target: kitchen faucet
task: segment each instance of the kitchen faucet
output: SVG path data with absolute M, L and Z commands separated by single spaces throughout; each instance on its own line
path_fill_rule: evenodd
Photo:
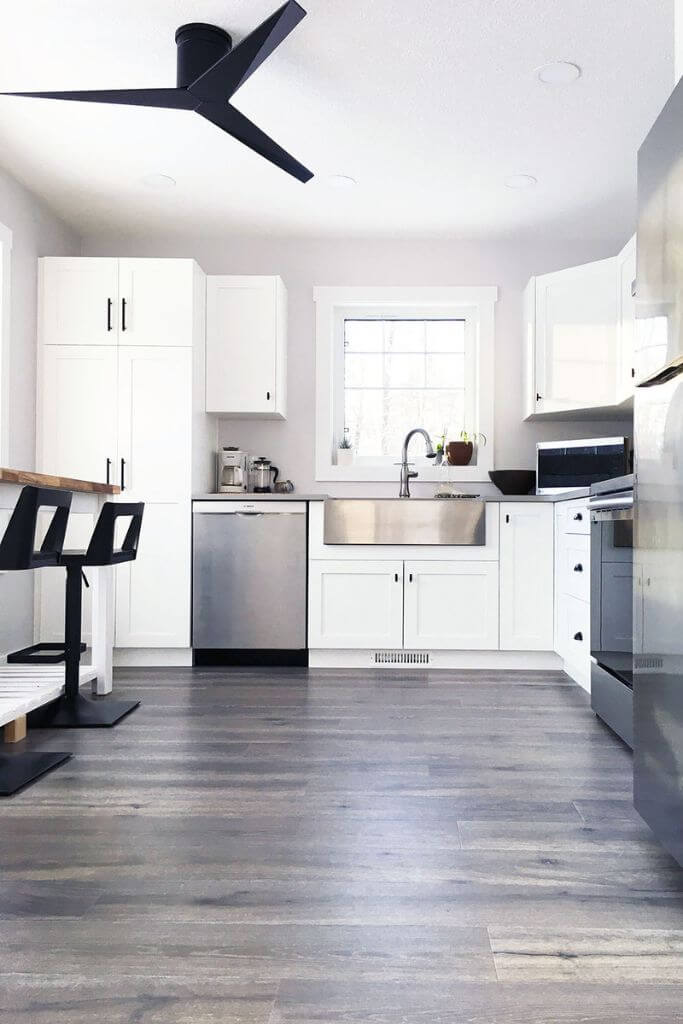
M 408 455 L 408 446 L 413 436 L 417 434 L 421 434 L 425 440 L 428 458 L 434 458 L 436 453 L 434 452 L 430 436 L 425 429 L 420 427 L 412 429 L 408 432 L 403 442 L 400 468 L 400 483 L 399 498 L 410 498 L 410 493 L 409 480 L 418 476 L 418 472 L 409 470 Z

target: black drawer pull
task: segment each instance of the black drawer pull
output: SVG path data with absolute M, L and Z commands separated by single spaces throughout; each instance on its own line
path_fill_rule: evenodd
M 577 641 L 583 641 L 583 635 L 581 631 L 577 631 L 579 632 L 575 633 L 573 639 Z
M 121 321 L 122 331 L 127 331 L 126 313 L 127 303 L 125 297 L 122 300 L 122 310 Z
M 578 512 L 574 514 L 573 519 L 576 521 L 582 521 L 583 519 L 583 514 L 580 512 Z
M 394 577 L 395 582 L 398 582 L 399 580 L 399 576 L 397 572 L 396 574 L 395 572 Z
M 583 572 L 583 566 L 581 563 L 577 563 L 574 567 L 573 571 L 579 573 Z
M 108 297 L 107 302 L 107 331 L 110 332 L 112 331 L 112 299 Z

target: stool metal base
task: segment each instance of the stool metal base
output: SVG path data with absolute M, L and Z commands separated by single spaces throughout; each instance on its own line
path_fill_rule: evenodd
M 12 795 L 66 761 L 72 756 L 70 752 L 50 752 L 28 751 L 8 754 L 0 753 L 0 797 Z
M 92 700 L 80 694 L 75 698 L 71 699 L 64 697 L 50 705 L 41 708 L 29 714 L 28 721 L 31 728 L 77 728 L 110 727 L 141 705 L 139 700 L 129 701 L 108 699 Z

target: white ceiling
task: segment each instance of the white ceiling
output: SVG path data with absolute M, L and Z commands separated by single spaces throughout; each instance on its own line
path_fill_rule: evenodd
M 293 180 L 193 113 L 0 97 L 0 162 L 82 232 L 261 233 L 303 236 L 508 236 L 542 232 L 569 237 L 624 238 L 633 228 L 636 149 L 673 86 L 673 0 L 307 0 L 308 16 L 236 95 L 234 104 L 317 174 L 307 186 Z M 17 0 L 4 4 L 0 51 L 0 91 L 171 86 L 175 84 L 175 28 L 184 22 L 202 20 L 227 28 L 236 43 L 279 5 L 279 0 Z M 552 59 L 572 60 L 584 70 L 578 83 L 560 88 L 540 85 L 533 69 Z M 150 172 L 171 175 L 179 183 L 172 191 L 154 192 L 139 182 Z M 515 172 L 535 175 L 539 186 L 523 192 L 504 188 L 504 179 Z M 336 172 L 354 176 L 360 184 L 352 191 L 333 190 L 325 179 Z

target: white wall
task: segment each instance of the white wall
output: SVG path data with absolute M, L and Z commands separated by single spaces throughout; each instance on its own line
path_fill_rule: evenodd
M 36 321 L 37 289 L 37 258 L 44 255 L 73 255 L 79 252 L 80 238 L 61 221 L 35 196 L 0 169 L 0 221 L 9 227 L 13 234 L 11 277 L 11 319 L 9 361 L 9 467 L 31 470 L 35 464 Z M 33 585 L 32 572 L 0 575 L 0 655 L 6 651 L 32 642 L 33 602 Z
M 675 28 L 675 44 L 674 53 L 675 83 L 683 76 L 683 0 L 675 0 L 674 20 Z
M 522 291 L 529 276 L 609 255 L 617 248 L 613 244 L 599 247 L 582 244 L 537 243 L 520 246 L 509 241 L 485 244 L 438 241 L 319 241 L 253 238 L 249 239 L 84 238 L 84 255 L 194 256 L 208 274 L 282 274 L 289 293 L 288 416 L 286 421 L 223 420 L 219 429 L 220 442 L 238 444 L 253 454 L 269 456 L 280 468 L 282 476 L 291 478 L 300 492 L 388 494 L 397 489 L 391 484 L 332 484 L 314 480 L 314 309 L 312 291 L 315 285 L 444 285 L 465 284 L 498 285 L 501 293 L 496 308 L 496 363 L 495 402 L 496 464 L 499 468 L 533 468 L 536 440 L 631 433 L 631 422 L 522 423 L 521 368 L 521 341 Z M 433 485 L 423 485 L 422 493 L 431 493 Z M 418 482 L 414 493 L 422 492 Z M 397 438 L 397 457 L 401 440 Z

